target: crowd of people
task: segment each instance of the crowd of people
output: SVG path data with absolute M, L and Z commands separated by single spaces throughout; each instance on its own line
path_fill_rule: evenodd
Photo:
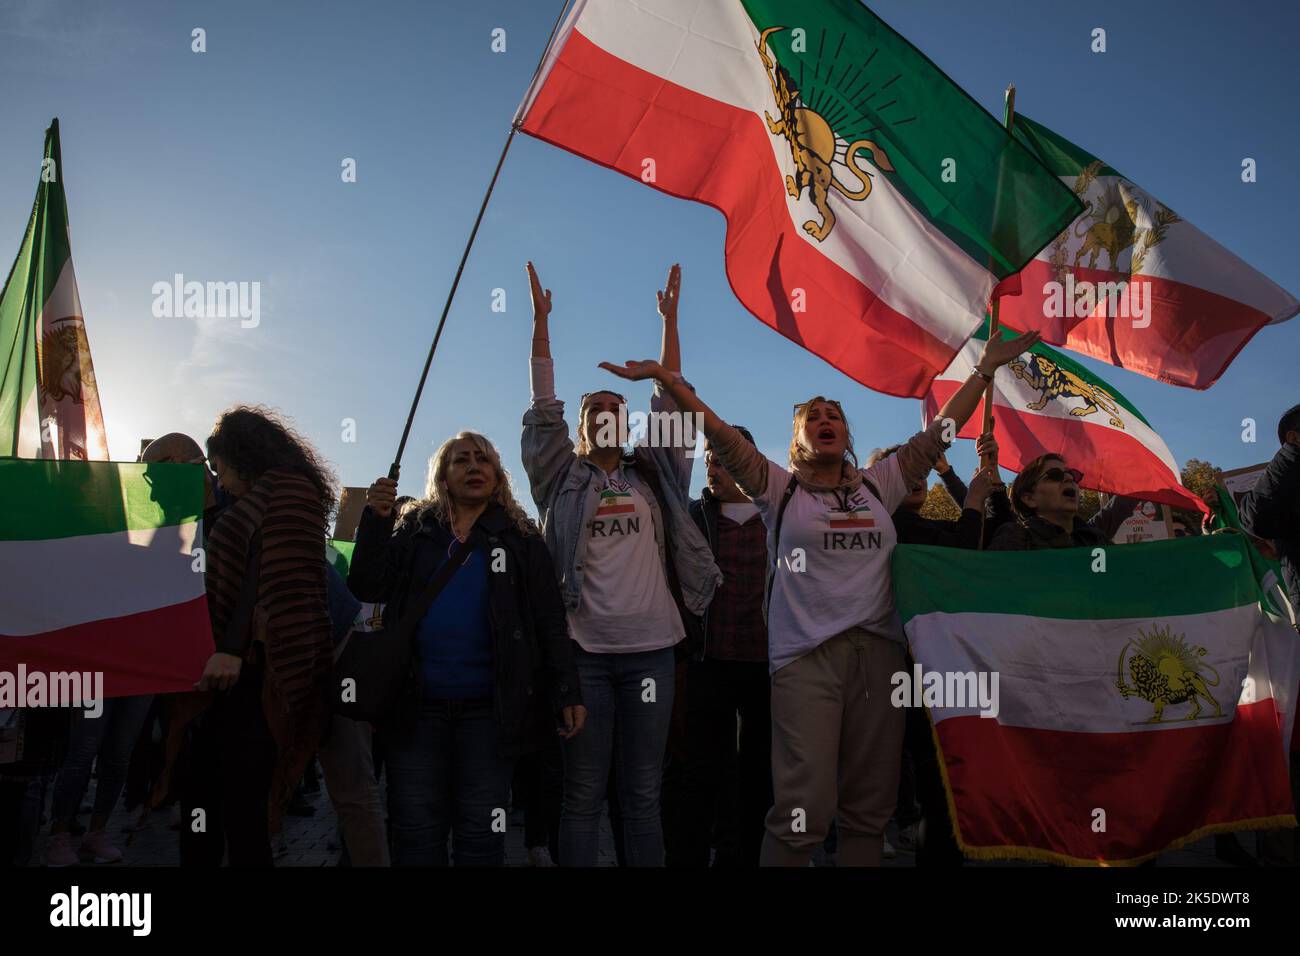
M 531 402 L 523 417 L 522 458 L 538 521 L 525 512 L 492 440 L 469 430 L 447 439 L 431 459 L 422 497 L 400 497 L 396 480 L 378 477 L 368 489 L 346 582 L 323 557 L 328 521 L 337 504 L 337 483 L 319 454 L 271 411 L 241 406 L 222 414 L 203 449 L 186 435 L 167 435 L 145 448 L 142 461 L 203 463 L 209 482 L 205 514 L 206 586 L 215 648 L 192 694 L 111 699 L 102 716 L 40 723 L 23 765 L 0 765 L 0 865 L 25 862 L 48 801 L 44 862 L 52 866 L 123 859 L 105 825 L 136 765 L 147 782 L 134 803 L 180 808 L 179 862 L 189 866 L 271 866 L 273 838 L 304 774 L 317 759 L 352 865 L 503 865 L 507 808 L 524 806 L 529 864 L 595 866 L 602 814 L 608 809 L 620 863 L 629 866 L 804 866 L 830 852 L 841 866 L 874 866 L 897 851 L 884 839 L 890 819 L 920 865 L 961 865 L 927 712 L 891 705 L 891 675 L 913 668 L 894 606 L 890 555 L 899 542 L 996 551 L 1105 546 L 1137 502 L 1117 497 L 1087 522 L 1077 518 L 1084 476 L 1058 453 L 1027 462 L 1008 489 L 1001 479 L 993 434 L 978 439 L 981 467 L 966 485 L 945 461 L 946 440 L 976 413 L 992 375 L 1038 339 L 990 337 L 971 376 L 922 432 L 859 460 L 841 403 L 820 395 L 795 405 L 787 461 L 765 459 L 747 428 L 727 423 L 683 378 L 677 326 L 680 269 L 674 266 L 658 301 L 664 336 L 659 360 L 602 365 L 619 379 L 653 381 L 652 413 L 687 413 L 703 424 L 706 488 L 693 500 L 686 443 L 628 445 L 626 399 L 603 382 L 580 398 L 574 436 L 555 388 L 549 331 L 551 295 L 528 264 L 532 298 Z M 1276 547 L 1293 604 L 1300 607 L 1300 405 L 1280 421 L 1280 449 L 1240 509 L 1246 527 Z M 344 642 L 368 639 L 360 609 L 381 606 L 381 628 L 410 642 L 410 665 L 379 722 L 351 719 L 329 705 L 339 692 L 335 656 Z M 952 522 L 923 517 L 928 475 L 936 470 L 962 513 Z M 79 845 L 72 836 L 93 764 L 99 768 L 92 815 Z

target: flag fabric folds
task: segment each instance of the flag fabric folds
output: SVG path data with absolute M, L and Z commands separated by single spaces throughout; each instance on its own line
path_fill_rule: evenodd
M 1133 864 L 1211 833 L 1295 825 L 1286 760 L 1300 670 L 1295 631 L 1264 611 L 1243 536 L 1218 535 L 1107 548 L 988 553 L 905 545 L 895 551 L 893 570 L 898 607 L 913 656 L 926 686 L 939 688 L 928 703 L 959 843 L 973 859 L 1014 858 L 1084 865 Z M 991 707 L 976 703 L 963 687 L 981 682 L 993 690 Z
M 1080 213 L 1080 203 L 1041 161 L 922 54 L 856 0 L 577 0 L 545 60 L 537 82 L 519 111 L 522 131 L 670 193 L 714 206 L 726 216 L 725 267 L 736 297 L 760 320 L 863 384 L 893 395 L 919 397 L 978 325 L 995 282 L 1014 274 Z
M 201 522 L 205 489 L 201 465 L 26 460 L 0 458 L 0 496 L 7 504 L 0 512 L 0 572 L 6 597 L 0 603 L 0 670 L 103 672 L 106 696 L 191 691 L 214 648 L 204 588 Z
M 1207 513 L 1206 503 L 1180 483 L 1178 466 L 1166 445 L 1138 409 L 1111 385 L 1066 356 L 1040 343 L 996 373 L 993 388 L 995 438 L 999 445 L 999 464 L 1017 472 L 1027 463 L 1045 452 L 1063 454 L 1070 465 L 1084 472 L 1083 487 Z M 988 335 L 987 321 L 933 385 L 925 400 L 923 413 L 926 424 L 972 374 Z M 959 431 L 959 437 L 977 439 L 983 423 L 975 416 Z
M 1092 154 L 1025 116 L 1016 116 L 1015 135 L 1038 154 L 1086 205 L 1085 211 L 1026 267 L 1021 276 L 1022 296 L 1002 298 L 1000 318 L 1017 328 L 1042 331 L 1046 341 L 1167 383 L 1201 389 L 1211 386 L 1260 328 L 1292 318 L 1300 309 L 1296 298 Z
M 71 255 L 68 215 L 57 118 L 46 131 L 44 160 L 33 210 L 16 259 L 0 292 L 0 456 L 86 460 L 108 460 L 107 440 Z

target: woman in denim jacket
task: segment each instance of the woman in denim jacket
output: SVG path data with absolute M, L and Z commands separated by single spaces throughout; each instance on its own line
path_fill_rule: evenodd
M 559 848 L 561 865 L 595 866 L 599 817 L 613 760 L 629 866 L 660 866 L 665 858 L 659 799 L 674 695 L 675 647 L 697 624 L 721 578 L 705 540 L 689 517 L 690 446 L 694 431 L 683 427 L 675 403 L 657 387 L 651 403 L 650 441 L 625 456 L 628 429 L 625 398 L 607 390 L 587 394 L 581 399 L 576 446 L 563 416 L 564 404 L 555 397 L 548 328 L 551 300 L 528 263 L 534 313 L 531 377 L 532 402 L 523 419 L 522 456 L 564 597 L 588 719 L 584 733 L 565 742 L 565 784 Z M 674 265 L 658 305 L 664 323 L 662 362 L 674 375 L 681 370 L 676 320 L 680 269 Z

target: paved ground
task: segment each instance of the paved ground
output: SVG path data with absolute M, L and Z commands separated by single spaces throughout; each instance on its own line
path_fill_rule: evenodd
M 339 858 L 339 846 L 334 811 L 324 790 L 309 800 L 317 810 L 311 817 L 286 816 L 283 834 L 276 846 L 276 865 L 281 866 L 334 866 Z M 110 830 L 125 854 L 124 865 L 173 866 L 178 863 L 177 832 L 170 827 L 172 812 L 166 811 L 153 815 L 129 846 L 125 846 L 126 835 L 136 817 L 119 808 L 110 821 Z M 1208 838 L 1187 848 L 1160 857 L 1158 866 L 1225 866 L 1214 855 L 1214 839 Z M 523 866 L 526 862 L 522 825 L 512 825 L 507 835 L 507 865 Z M 602 866 L 616 866 L 612 836 L 606 818 L 602 822 L 602 835 L 599 848 L 599 861 Z M 914 854 L 900 851 L 895 859 L 886 861 L 887 866 L 914 866 Z M 1243 834 L 1237 839 L 1252 854 L 1255 848 L 1253 835 Z M 33 865 L 42 865 L 43 835 L 34 854 Z M 88 806 L 93 797 L 93 784 L 81 821 L 88 820 Z M 891 825 L 889 838 L 897 844 L 896 832 Z M 977 865 L 1025 865 L 1011 863 Z

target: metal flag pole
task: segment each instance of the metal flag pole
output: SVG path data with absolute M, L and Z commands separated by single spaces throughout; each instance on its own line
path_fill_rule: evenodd
M 522 106 L 513 121 L 479 208 L 440 316 L 435 332 L 404 427 L 397 451 L 388 474 L 389 479 L 398 480 L 401 462 L 413 422 L 439 341 L 461 278 L 483 217 L 514 136 L 522 123 Z M 529 102 L 570 1 L 564 0 L 525 95 L 524 104 Z

